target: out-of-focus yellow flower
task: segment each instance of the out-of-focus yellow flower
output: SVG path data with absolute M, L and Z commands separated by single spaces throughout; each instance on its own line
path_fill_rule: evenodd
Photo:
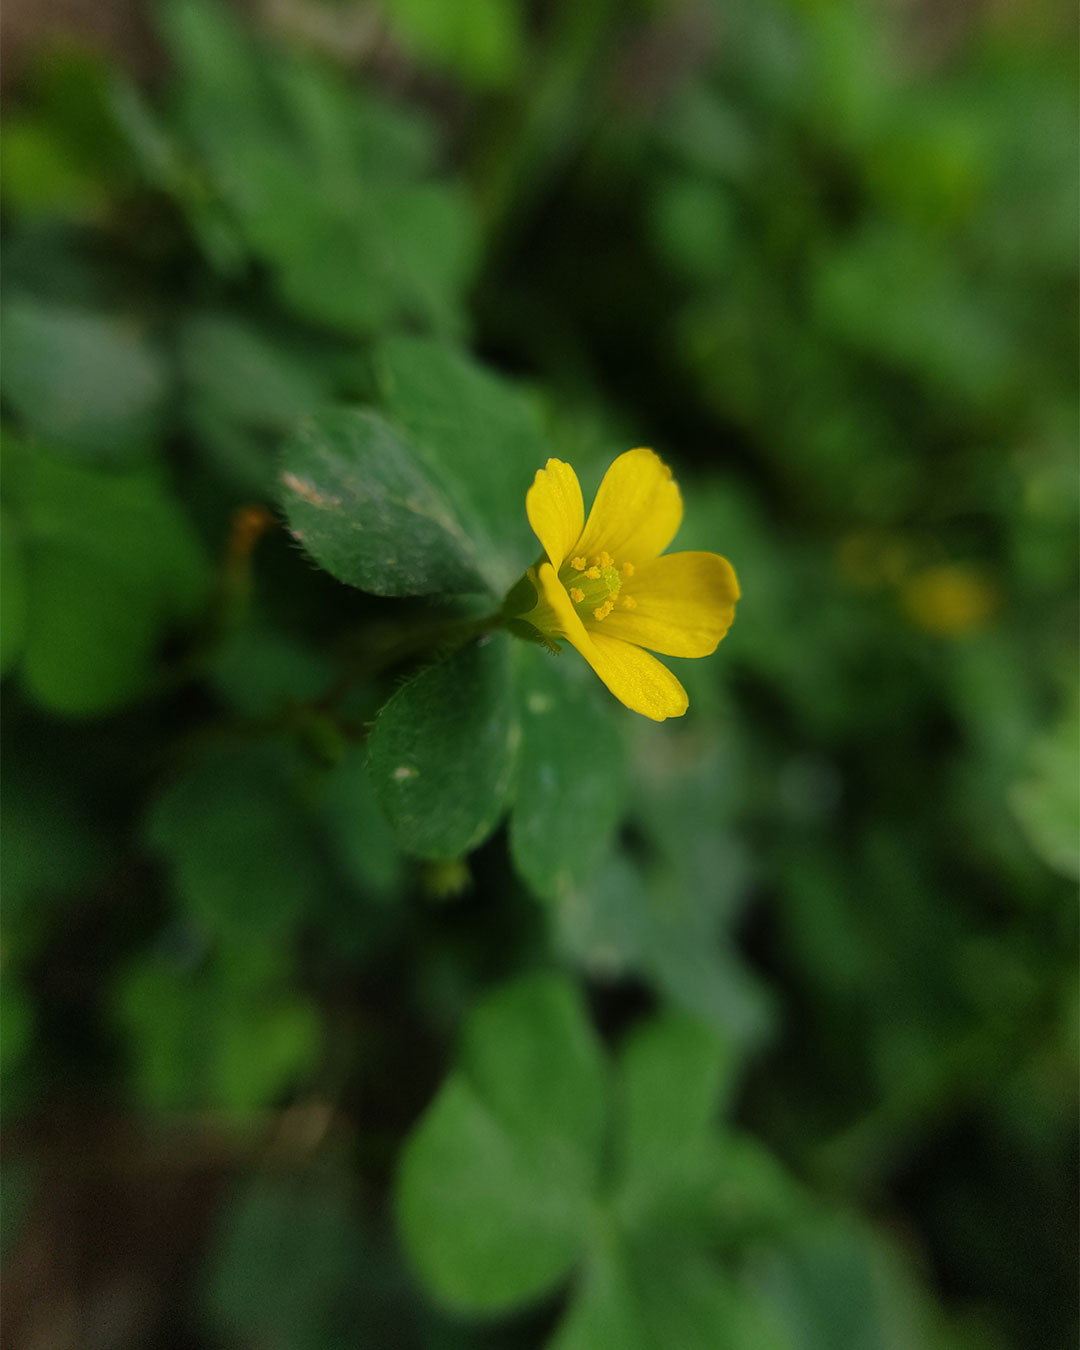
M 984 628 L 999 607 L 1000 597 L 994 585 L 974 566 L 962 564 L 945 564 L 928 568 L 910 577 L 901 588 L 901 600 L 907 614 L 914 623 L 931 633 L 944 636 L 960 636 Z
M 427 862 L 422 869 L 420 878 L 423 891 L 432 899 L 440 901 L 456 898 L 472 887 L 472 875 L 467 862 L 463 859 Z
M 649 652 L 681 657 L 703 657 L 713 652 L 732 622 L 740 589 L 729 561 L 711 552 L 683 552 L 661 556 L 679 529 L 683 513 L 682 499 L 670 470 L 651 449 L 636 448 L 621 455 L 609 466 L 586 523 L 580 485 L 571 465 L 549 458 L 526 495 L 528 519 L 546 554 L 527 573 L 527 585 L 516 587 L 508 599 L 507 614 L 545 639 L 566 639 L 577 649 L 612 693 L 628 707 L 657 721 L 685 713 L 689 698 L 677 678 Z

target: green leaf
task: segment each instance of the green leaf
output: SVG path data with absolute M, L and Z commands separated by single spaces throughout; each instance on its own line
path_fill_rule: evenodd
M 498 634 L 465 643 L 449 656 L 415 676 L 392 697 L 379 714 L 369 739 L 369 762 L 376 795 L 403 850 L 429 860 L 454 860 L 480 845 L 496 827 L 506 809 L 510 795 L 520 732 L 514 713 L 510 676 L 509 638 Z
M 40 543 L 33 548 L 31 566 L 31 599 L 27 627 L 27 642 L 21 665 L 22 680 L 36 701 L 55 712 L 86 715 L 107 712 L 139 695 L 152 668 L 159 631 L 156 596 L 132 577 L 123 561 L 97 557 L 75 549 Z
M 688 1192 L 700 1186 L 721 1105 L 721 1091 L 730 1095 L 737 1059 L 733 1048 L 708 1027 L 684 1014 L 668 1011 L 634 1032 L 620 1055 L 621 1149 L 620 1203 L 629 1221 L 636 1222 L 658 1201 L 685 1200 Z
M 654 1350 L 677 1346 L 682 1350 L 765 1350 L 761 1340 L 748 1341 L 742 1334 L 745 1321 L 740 1297 L 723 1269 L 699 1251 L 682 1249 L 668 1241 L 666 1236 L 637 1245 L 632 1256 L 631 1272 L 640 1317 L 645 1333 L 645 1345 Z
M 345 332 L 368 335 L 404 317 L 440 334 L 457 337 L 461 331 L 460 298 L 473 266 L 472 228 L 465 198 L 458 192 L 440 185 L 387 183 L 366 187 L 345 214 L 332 214 L 325 199 L 313 201 L 294 238 L 269 241 L 264 251 L 281 256 L 280 287 L 283 297 L 299 314 Z M 278 209 L 297 212 L 292 194 L 299 185 L 286 179 L 274 189 L 283 195 Z
M 182 119 L 203 160 L 212 189 L 252 252 L 269 264 L 282 297 L 302 316 L 360 336 L 401 319 L 444 333 L 456 333 L 462 328 L 461 299 L 475 263 L 475 229 L 470 206 L 462 193 L 426 181 L 427 139 L 410 119 L 369 98 L 358 99 L 337 71 L 312 61 L 273 52 L 249 40 L 226 12 L 197 0 L 176 0 L 162 11 L 167 39 L 182 74 Z M 177 191 L 197 227 L 206 219 L 206 203 L 178 183 Z
M 126 192 L 131 186 L 131 164 L 115 124 L 112 105 L 116 64 L 110 61 L 104 49 L 95 49 L 89 44 L 63 40 L 44 44 L 33 53 L 20 81 L 20 92 L 54 138 L 70 165 L 86 179 L 94 194 L 80 210 L 71 212 L 85 218 L 96 204 L 99 209 Z M 9 190 L 5 179 L 4 192 Z
M 321 1032 L 315 1008 L 293 993 L 274 959 L 268 965 L 259 949 L 244 948 L 196 967 L 181 967 L 151 956 L 134 965 L 116 988 L 116 1015 L 127 1036 L 132 1051 L 134 1076 L 143 1103 L 161 1111 L 221 1110 L 240 1113 L 262 1109 L 311 1070 L 320 1049 Z
M 738 1289 L 722 1270 L 699 1251 L 671 1244 L 669 1240 L 628 1241 L 611 1232 L 595 1233 L 578 1289 L 564 1320 L 546 1350 L 591 1350 L 595 1347 L 619 1346 L 621 1350 L 666 1350 L 676 1346 L 690 1350 L 787 1350 L 787 1341 L 763 1314 L 760 1302 Z
M 599 694 L 599 686 L 588 670 L 524 643 L 515 644 L 522 740 L 510 828 L 510 850 L 517 870 L 540 897 L 560 900 L 572 888 L 590 883 L 611 849 L 624 804 L 624 753 L 617 725 Z
M 791 1350 L 891 1350 L 895 1347 L 920 1346 L 930 1342 L 925 1303 L 908 1270 L 872 1232 L 841 1219 L 829 1218 L 808 1223 L 797 1241 L 759 1256 L 750 1266 L 753 1285 L 774 1311 Z
M 340 580 L 379 595 L 413 595 L 480 591 L 486 588 L 477 547 L 457 517 L 442 487 L 435 482 L 417 453 L 396 429 L 375 413 L 338 408 L 309 418 L 286 445 L 281 476 L 284 509 L 294 536 L 320 565 Z
M 702 1179 L 698 1217 L 712 1242 L 726 1249 L 743 1252 L 748 1246 L 787 1238 L 812 1210 L 809 1199 L 774 1155 L 754 1137 L 727 1130 L 711 1141 L 705 1173 Z
M 1029 771 L 1027 777 L 1013 788 L 1010 797 L 1011 806 L 1032 847 L 1050 867 L 1073 880 L 1080 878 L 1080 720 L 1074 715 L 1063 720 L 1034 744 L 1029 755 Z
M 520 1140 L 535 1136 L 536 1150 L 551 1153 L 551 1161 L 567 1167 L 567 1180 L 577 1179 L 585 1186 L 593 1176 L 594 1155 L 601 1143 L 604 1085 L 600 1050 L 575 986 L 561 976 L 538 974 L 518 979 L 475 1009 L 462 1032 L 459 1068 L 482 1099 Z
M 716 182 L 681 176 L 669 182 L 662 182 L 657 190 L 652 211 L 654 230 L 660 250 L 669 256 L 673 265 L 695 285 L 723 283 L 737 254 L 735 198 Z
M 925 235 L 898 225 L 880 223 L 867 227 L 843 246 L 821 256 L 813 281 L 813 300 L 823 329 L 923 379 L 939 397 L 960 396 L 978 406 L 992 406 L 1013 388 L 1024 366 L 1023 353 L 985 288 L 972 283 L 949 254 L 932 246 Z
M 289 930 L 314 908 L 327 881 L 323 860 L 312 825 L 302 811 L 291 756 L 279 746 L 230 744 L 218 747 L 185 770 L 156 800 L 147 822 L 147 839 L 170 863 L 177 892 L 186 907 L 206 925 L 209 931 L 240 939 Z
M 209 265 L 222 275 L 231 279 L 242 273 L 247 261 L 247 255 L 235 224 L 228 216 L 222 204 L 209 192 L 203 175 L 192 163 L 192 156 L 176 130 L 166 122 L 133 81 L 122 78 L 113 72 L 111 106 L 117 131 L 124 139 L 133 164 L 149 186 L 173 197 L 185 212 L 195 239 Z
M 768 991 L 749 969 L 734 943 L 717 931 L 716 925 L 675 876 L 661 872 L 648 879 L 643 899 L 645 924 L 649 933 L 648 945 L 639 957 L 643 974 L 674 1003 L 728 1034 L 746 1050 L 759 1045 L 770 1025 L 773 1005 Z M 632 887 L 631 894 L 641 896 Z
M 618 854 L 607 863 L 590 884 L 570 887 L 560 898 L 557 912 L 558 940 L 562 948 L 595 976 L 608 979 L 632 972 L 641 975 L 675 1007 L 682 1008 L 731 1037 L 745 1049 L 759 1044 L 770 1023 L 771 1005 L 766 992 L 744 964 L 731 943 L 717 931 L 717 923 L 699 892 L 691 891 L 665 868 L 649 875 Z
M 575 990 L 558 976 L 525 977 L 500 991 L 475 1010 L 465 1028 L 459 1066 L 432 1103 L 406 1145 L 398 1177 L 397 1212 L 407 1250 L 429 1289 L 444 1303 L 462 1310 L 493 1313 L 539 1297 L 567 1274 L 582 1246 L 598 1170 L 603 1122 L 603 1061 Z
M 4 358 L 0 389 L 26 428 L 63 448 L 110 460 L 128 459 L 149 449 L 160 432 L 167 382 L 163 364 L 134 321 L 17 296 L 7 301 L 0 329 Z
M 728 934 L 743 901 L 748 881 L 745 848 L 728 822 L 735 813 L 745 772 L 731 734 L 719 735 L 707 719 L 674 731 L 636 724 L 627 728 L 632 757 L 629 777 L 634 793 L 634 822 L 646 842 L 647 856 L 637 864 L 624 855 L 613 858 L 588 884 L 571 886 L 560 900 L 558 911 L 560 939 L 565 948 L 601 977 L 632 970 L 643 976 L 674 1005 L 694 1014 L 747 1048 L 759 1043 L 769 1023 L 770 1003 L 765 989 L 745 966 Z
M 481 89 L 506 87 L 520 71 L 525 49 L 525 34 L 520 0 L 464 0 L 449 6 L 438 0 L 383 0 L 383 5 L 406 48 L 417 58 L 460 78 L 469 87 Z
M 598 1347 L 617 1347 L 621 1350 L 651 1350 L 637 1304 L 633 1278 L 621 1240 L 615 1232 L 600 1231 L 594 1234 L 565 1316 L 552 1340 L 547 1345 L 546 1350 L 594 1350 Z
M 542 1172 L 465 1081 L 454 1077 L 443 1087 L 406 1146 L 399 1183 L 398 1211 L 405 1244 L 428 1290 L 445 1305 L 467 1312 L 498 1312 L 540 1297 L 565 1276 L 576 1258 L 585 1214 L 581 1197 L 560 1187 L 558 1177 Z
M 665 1014 L 637 1029 L 623 1048 L 611 1135 L 615 1145 L 613 1204 L 599 1194 L 608 1132 L 604 1063 L 570 985 L 558 977 L 538 975 L 519 980 L 491 997 L 472 1014 L 464 1030 L 456 1067 L 407 1144 L 398 1184 L 398 1214 L 409 1251 L 425 1283 L 440 1300 L 463 1311 L 496 1312 L 529 1301 L 551 1288 L 583 1256 L 577 1288 L 552 1350 L 608 1344 L 663 1350 L 668 1346 L 782 1346 L 755 1296 L 733 1284 L 708 1252 L 732 1249 L 732 1239 L 787 1236 L 804 1212 L 794 1187 L 758 1145 L 756 1153 L 716 1132 L 712 1123 L 732 1076 L 735 1054 L 715 1033 L 681 1014 Z
M 5 207 L 21 215 L 66 216 L 76 220 L 92 220 L 103 213 L 107 199 L 100 183 L 87 173 L 53 129 L 38 119 L 8 115 L 0 149 L 0 169 Z
M 174 622 L 190 618 L 202 603 L 207 581 L 204 559 L 187 522 L 150 472 L 106 472 L 53 457 L 42 449 L 8 445 L 5 450 L 4 495 L 22 541 L 25 601 L 24 640 L 20 663 L 21 678 L 32 698 L 53 712 L 72 715 L 96 715 L 114 710 L 141 693 L 153 674 L 160 639 Z
M 537 469 L 542 467 L 549 454 L 537 415 L 519 390 L 459 353 L 427 338 L 396 337 L 385 340 L 376 348 L 375 361 L 386 410 L 407 436 L 446 492 L 482 556 L 482 569 L 497 594 L 503 594 L 535 559 L 539 548 L 526 520 L 525 496 Z
M 321 404 L 326 398 L 326 381 L 310 366 L 251 324 L 231 314 L 211 311 L 190 316 L 180 326 L 177 343 L 182 374 L 201 404 L 229 421 L 273 432 L 289 430 L 295 422 Z

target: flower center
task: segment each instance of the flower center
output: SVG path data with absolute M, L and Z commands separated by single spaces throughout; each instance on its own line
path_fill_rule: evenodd
M 634 565 L 628 562 L 619 567 L 608 552 L 604 551 L 594 557 L 576 556 L 559 571 L 559 578 L 582 619 L 604 620 L 618 606 L 628 609 L 636 608 L 632 597 L 621 593 L 622 582 L 633 575 Z

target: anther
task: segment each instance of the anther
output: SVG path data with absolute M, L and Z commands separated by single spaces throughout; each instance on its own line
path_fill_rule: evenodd
M 606 619 L 611 612 L 613 607 L 613 603 L 609 598 L 600 606 L 593 610 L 593 617 L 599 621 Z
M 629 579 L 634 575 L 635 569 L 633 564 L 628 561 L 622 565 L 621 571 L 624 578 Z
M 601 572 L 600 567 L 595 565 L 585 570 L 585 576 L 592 580 L 596 580 L 600 578 Z
M 597 561 L 601 568 L 612 567 L 614 561 L 610 554 L 606 551 L 602 551 L 599 556 Z
M 576 604 L 584 600 L 584 591 L 578 587 L 571 587 L 569 593 L 571 600 Z
M 586 567 L 586 558 L 582 556 L 579 556 L 572 559 L 571 566 L 575 571 L 584 571 Z
M 636 609 L 636 600 L 631 595 L 625 595 L 621 597 L 621 602 L 624 608 L 631 610 Z

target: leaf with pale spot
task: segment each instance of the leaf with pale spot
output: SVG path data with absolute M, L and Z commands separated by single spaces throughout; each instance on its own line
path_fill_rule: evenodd
M 511 790 L 519 733 L 510 690 L 508 637 L 498 633 L 463 644 L 443 660 L 420 672 L 394 695 L 379 714 L 369 739 L 369 765 L 375 793 L 401 847 L 410 854 L 432 860 L 452 860 L 479 846 L 496 827 L 506 810 Z
M 392 596 L 475 592 L 487 589 L 473 543 L 440 485 L 402 434 L 376 413 L 355 409 L 330 409 L 306 420 L 286 445 L 281 473 L 282 503 L 295 538 L 316 561 L 339 580 L 375 594 Z

